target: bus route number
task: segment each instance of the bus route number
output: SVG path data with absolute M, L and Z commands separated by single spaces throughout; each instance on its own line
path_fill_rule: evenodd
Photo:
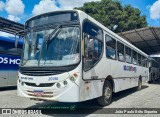
M 49 77 L 48 81 L 53 81 L 58 80 L 58 77 Z

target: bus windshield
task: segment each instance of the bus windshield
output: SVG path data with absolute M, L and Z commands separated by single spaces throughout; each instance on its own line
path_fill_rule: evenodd
M 79 62 L 80 60 L 80 28 L 77 26 L 68 26 L 66 27 L 61 27 L 57 31 L 53 31 L 57 29 L 50 29 L 39 31 L 31 31 L 28 33 L 27 34 L 25 38 L 25 43 L 21 65 L 22 66 L 65 66 L 75 64 Z

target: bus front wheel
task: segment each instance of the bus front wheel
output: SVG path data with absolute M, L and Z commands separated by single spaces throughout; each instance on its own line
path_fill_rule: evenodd
M 103 87 L 102 96 L 97 99 L 98 103 L 103 106 L 106 106 L 110 104 L 112 100 L 112 95 L 113 89 L 111 83 L 107 80 L 106 80 Z

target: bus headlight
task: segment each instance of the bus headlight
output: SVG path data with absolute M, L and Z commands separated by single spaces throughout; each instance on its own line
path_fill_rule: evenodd
M 68 83 L 66 80 L 62 83 L 65 85 L 69 84 Z
M 56 86 L 59 88 L 61 87 L 61 84 L 59 83 L 58 82 Z
M 72 76 L 71 75 L 70 80 L 73 82 L 75 82 L 75 78 Z

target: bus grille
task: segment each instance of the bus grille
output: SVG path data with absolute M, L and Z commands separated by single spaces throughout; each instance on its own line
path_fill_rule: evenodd
M 53 97 L 53 95 L 54 97 L 53 92 L 44 92 L 44 95 L 40 96 L 43 97 L 47 97 L 45 98 Z M 35 96 L 34 92 L 32 91 L 27 90 L 27 94 L 30 96 Z
M 42 83 L 39 85 L 34 84 L 36 83 L 30 83 L 26 82 L 24 83 L 28 86 L 37 87 L 51 87 L 56 83 Z
M 40 71 L 34 70 L 21 70 L 21 72 L 20 70 L 21 74 L 32 76 L 46 76 L 60 74 L 64 72 L 65 71 L 59 71 L 47 70 L 43 71 L 45 70 L 41 71 L 40 69 Z

